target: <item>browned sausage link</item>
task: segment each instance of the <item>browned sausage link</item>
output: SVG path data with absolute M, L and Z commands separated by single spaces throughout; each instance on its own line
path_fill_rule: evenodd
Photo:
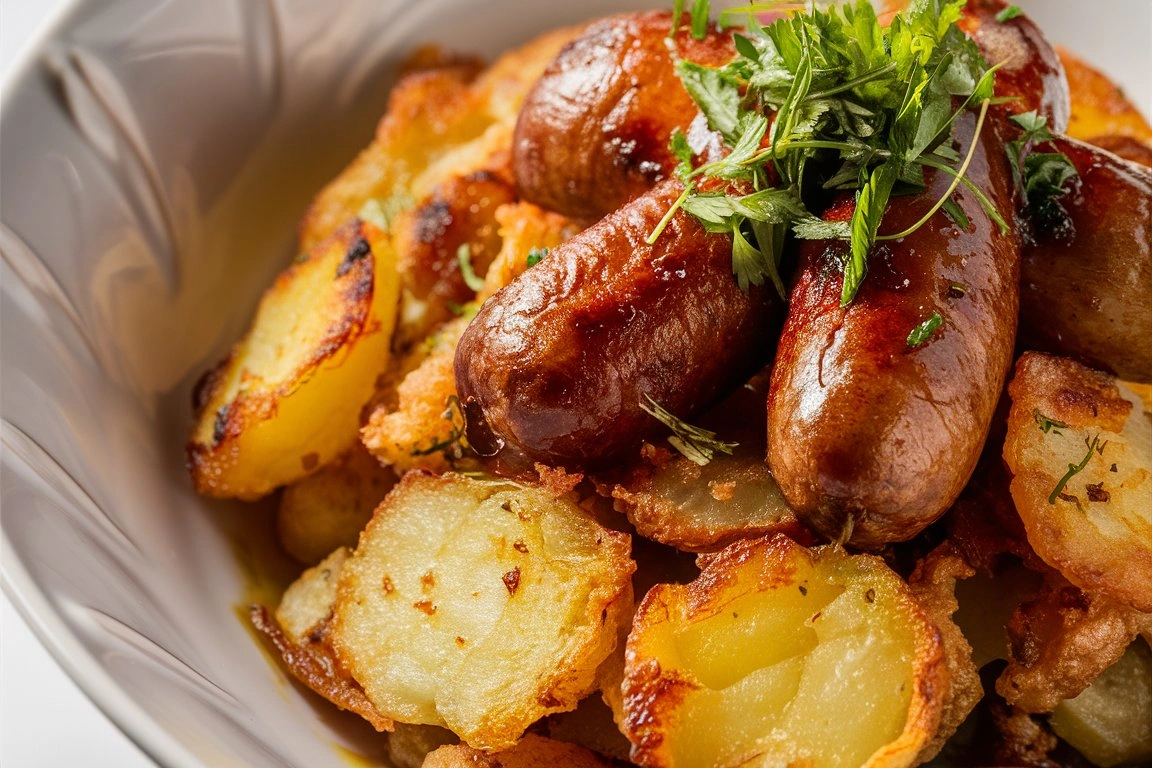
M 841 309 L 842 264 L 848 252 L 847 243 L 810 241 L 802 246 L 797 281 L 790 295 L 789 314 L 779 344 L 769 395 L 769 463 L 784 494 L 803 521 L 826 536 L 868 548 L 911 538 L 942 514 L 956 498 L 977 462 L 1012 356 L 1018 309 L 1019 243 L 1015 234 L 1002 235 L 970 191 L 961 186 L 954 198 L 971 223 L 965 231 L 940 211 L 910 237 L 878 243 L 869 257 L 869 272 L 853 304 Z M 1002 142 L 987 127 L 979 139 L 968 177 L 1004 211 L 1012 204 L 1012 183 Z M 929 172 L 923 194 L 891 200 L 880 233 L 901 232 L 919 219 L 946 190 L 951 178 Z M 944 322 L 921 346 L 909 347 L 908 334 L 936 312 Z M 971 142 L 975 119 L 969 112 L 956 121 L 956 136 L 963 147 Z M 825 218 L 849 220 L 854 202 L 844 198 Z
M 707 234 L 695 219 L 680 211 L 652 246 L 644 241 L 683 189 L 679 182 L 667 181 L 556 249 L 484 304 L 458 344 L 455 362 L 456 384 L 469 416 L 469 439 L 485 453 L 504 444 L 538 462 L 582 468 L 612 459 L 662 427 L 639 407 L 645 393 L 678 416 L 689 417 L 765 362 L 779 306 L 768 289 L 742 293 L 733 277 L 729 236 Z M 476 432 L 491 430 L 493 439 Z
M 664 10 L 613 16 L 591 24 L 584 33 L 562 50 L 527 96 L 519 115 L 513 142 L 513 169 L 522 198 L 583 221 L 596 221 L 654 186 L 676 164 L 667 147 L 674 128 L 687 129 L 698 110 L 680 83 L 667 46 L 672 15 Z M 681 57 L 708 66 L 718 66 L 732 59 L 734 52 L 730 34 L 711 31 L 704 40 L 696 41 L 684 29 L 675 40 Z
M 1063 225 L 1048 228 L 1034 227 L 1034 239 L 1024 247 L 1022 264 L 1020 346 L 1079 358 L 1088 364 L 1109 369 L 1122 378 L 1152 382 L 1152 169 L 1130 163 L 1082 142 L 1062 138 L 1038 150 L 1062 152 L 1079 171 L 1079 179 L 1060 203 L 1068 215 Z
M 1063 133 L 1067 128 L 1071 113 L 1069 89 L 1063 65 L 1057 52 L 1032 20 L 1026 14 L 1001 23 L 994 17 L 1009 5 L 1003 0 L 968 0 L 964 15 L 958 26 L 972 37 L 990 65 L 1001 65 L 996 74 L 996 96 L 1015 99 L 993 109 L 1001 113 L 1014 114 L 1034 110 L 1047 117 L 1052 133 Z

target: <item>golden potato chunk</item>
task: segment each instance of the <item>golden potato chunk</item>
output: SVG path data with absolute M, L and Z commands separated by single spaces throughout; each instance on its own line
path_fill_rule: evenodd
M 332 552 L 317 565 L 304 571 L 285 591 L 275 613 L 275 618 L 291 641 L 300 643 L 316 628 L 331 617 L 336 602 L 340 571 L 352 552 L 348 547 L 341 547 Z
M 372 397 L 377 378 L 387 365 L 398 297 L 398 279 L 389 239 L 373 225 L 358 220 L 347 225 L 284 271 L 262 298 L 250 330 L 221 365 L 207 375 L 196 391 L 197 418 L 187 450 L 192 478 L 198 492 L 210 496 L 255 499 L 311 473 L 354 445 L 362 406 Z
M 388 737 L 388 756 L 396 768 L 420 768 L 429 754 L 441 747 L 458 743 L 458 738 L 448 730 L 436 726 L 424 725 L 415 725 L 396 723 Z
M 287 487 L 282 494 L 277 516 L 278 535 L 282 546 L 294 559 L 307 564 L 315 563 L 338 547 L 354 547 L 360 532 L 371 518 L 373 512 L 397 480 L 393 471 L 381 465 L 357 442 L 348 453 L 309 476 Z
M 492 755 L 464 745 L 444 746 L 429 754 L 422 768 L 610 768 L 611 762 L 582 747 L 530 734 L 511 748 Z
M 1134 765 L 1152 763 L 1152 654 L 1147 643 L 1139 638 L 1118 662 L 1110 667 L 1084 691 L 1073 699 L 1061 703 L 1052 714 L 1050 724 L 1055 732 L 1095 764 L 1107 768 L 1122 764 Z
M 1027 352 L 1017 363 L 1015 377 L 1008 389 L 1012 402 L 1004 458 L 1012 473 L 1011 495 L 1035 553 L 1072 583 L 1088 591 L 1099 591 L 1140 611 L 1152 611 L 1152 418 L 1143 408 L 1140 398 L 1117 380 L 1067 359 Z
M 497 750 L 512 746 L 528 726 L 548 713 L 572 709 L 597 684 L 597 669 L 617 644 L 620 626 L 632 612 L 631 573 L 629 536 L 603 528 L 569 498 L 556 498 L 542 490 L 500 481 L 409 473 L 379 507 L 342 572 L 332 640 L 342 662 L 381 713 L 400 722 L 446 726 L 472 747 Z
M 1144 142 L 1152 141 L 1152 128 L 1142 114 L 1115 83 L 1104 74 L 1067 49 L 1059 47 L 1058 52 L 1068 80 L 1072 111 L 1067 131 L 1068 136 L 1092 143 L 1100 136 L 1125 136 Z
M 700 577 L 689 585 L 656 585 L 642 601 L 628 639 L 624 688 L 625 733 L 633 743 L 632 759 L 644 766 L 862 766 L 911 766 L 936 732 L 948 680 L 940 635 L 900 578 L 875 556 L 851 556 L 832 546 L 808 550 L 780 534 L 770 538 L 740 541 L 705 560 Z

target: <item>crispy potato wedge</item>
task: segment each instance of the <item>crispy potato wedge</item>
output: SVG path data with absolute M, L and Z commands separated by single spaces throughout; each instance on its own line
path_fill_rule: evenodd
M 295 559 L 306 564 L 316 563 L 338 547 L 355 547 L 360 532 L 371 518 L 374 510 L 397 481 L 395 472 L 384 467 L 357 442 L 346 454 L 307 477 L 287 487 L 282 494 L 277 514 L 277 529 L 281 546 Z
M 1122 658 L 1110 667 L 1079 695 L 1058 705 L 1049 721 L 1055 733 L 1074 747 L 1095 764 L 1104 768 L 1123 764 L 1132 765 L 1152 763 L 1152 651 L 1144 640 L 1138 639 L 1127 650 Z
M 287 483 L 295 482 L 328 463 L 354 444 L 362 406 L 372 397 L 378 375 L 386 368 L 398 297 L 398 279 L 389 238 L 371 224 L 356 219 L 284 271 L 262 298 L 249 333 L 235 345 L 229 357 L 203 379 L 195 394 L 197 421 L 186 451 L 196 491 L 209 496 L 256 499 Z
M 398 721 L 446 726 L 475 748 L 502 749 L 513 746 L 526 727 L 548 713 L 572 709 L 597 684 L 597 669 L 617 644 L 620 628 L 632 611 L 630 537 L 601 527 L 569 498 L 556 498 L 542 490 L 506 482 L 409 473 L 377 510 L 342 573 L 332 635 L 339 657 L 379 711 Z
M 1055 572 L 1049 572 L 1038 594 L 1023 602 L 1016 608 L 1007 626 L 1009 641 L 1009 664 L 996 682 L 996 690 L 1011 705 L 1027 712 L 1052 712 L 1061 701 L 1077 696 L 1108 668 L 1117 662 L 1139 633 L 1152 631 L 1152 614 L 1142 613 L 1120 604 L 1099 593 L 1088 593 L 1067 582 Z
M 1096 137 L 1111 136 L 1126 136 L 1145 142 L 1152 142 L 1152 126 L 1118 86 L 1107 76 L 1066 48 L 1058 47 L 1058 53 L 1068 79 L 1072 111 L 1066 135 L 1095 144 Z
M 1017 363 L 1015 377 L 1008 389 L 1012 402 L 1004 458 L 1014 475 L 1010 491 L 1034 551 L 1047 563 L 1086 591 L 1099 591 L 1140 611 L 1152 611 L 1152 417 L 1144 411 L 1140 398 L 1116 379 L 1062 358 L 1027 352 Z
M 441 747 L 429 755 L 423 764 L 423 768 L 559 768 L 609 768 L 613 764 L 593 752 L 576 745 L 550 739 L 529 733 L 516 745 L 506 750 L 491 754 L 463 745 Z
M 457 744 L 460 740 L 449 730 L 435 726 L 395 723 L 392 732 L 388 734 L 388 756 L 396 768 L 421 768 L 429 754 L 443 746 Z
M 529 268 L 528 257 L 534 250 L 543 259 L 545 250 L 556 247 L 577 233 L 580 227 L 570 219 L 526 202 L 518 202 L 502 206 L 496 210 L 495 217 L 501 242 L 500 251 L 484 275 L 484 286 L 477 294 L 477 301 L 482 302 L 510 283 Z
M 334 552 L 319 565 L 306 571 L 287 590 L 274 616 L 265 606 L 253 606 L 250 611 L 250 619 L 255 629 L 267 639 L 292 675 L 303 684 L 341 709 L 353 712 L 368 720 L 378 731 L 392 730 L 393 723 L 376 709 L 363 690 L 341 666 L 329 641 L 330 625 L 340 571 L 350 554 L 349 550 L 341 549 Z
M 378 127 L 373 142 L 316 197 L 300 226 L 301 247 L 307 251 L 371 203 L 389 219 L 426 197 L 437 184 L 451 177 L 507 165 L 516 115 L 526 93 L 561 47 L 577 33 L 575 29 L 555 30 L 503 55 L 482 73 L 475 64 L 466 63 L 413 73 L 402 79 L 392 91 L 387 112 Z
M 685 586 L 657 585 L 642 601 L 628 639 L 624 687 L 625 733 L 633 743 L 632 759 L 644 766 L 910 766 L 936 733 L 948 681 L 940 633 L 921 609 L 903 581 L 875 556 L 851 556 L 832 546 L 809 550 L 780 535 L 769 538 L 740 541 L 705 560 L 700 578 Z

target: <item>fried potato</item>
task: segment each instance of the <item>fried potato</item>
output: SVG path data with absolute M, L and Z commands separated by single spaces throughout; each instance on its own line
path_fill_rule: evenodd
M 203 379 L 196 392 L 197 421 L 186 451 L 196 491 L 206 495 L 254 500 L 282 485 L 295 482 L 331 461 L 354 444 L 362 406 L 372 397 L 378 375 L 386 368 L 398 297 L 398 279 L 389 238 L 373 225 L 356 219 L 322 242 L 282 273 L 262 298 L 249 333 L 235 345 L 229 357 Z
M 632 759 L 644 766 L 910 766 L 936 733 L 948 681 L 940 635 L 899 577 L 874 556 L 851 556 L 832 546 L 808 550 L 779 534 L 771 538 L 740 541 L 705 560 L 700 578 L 686 586 L 657 585 L 642 601 L 628 639 L 624 688 L 625 733 L 633 743 Z
M 1047 563 L 1086 591 L 1100 591 L 1140 611 L 1152 611 L 1152 418 L 1144 410 L 1138 396 L 1111 377 L 1062 358 L 1027 352 L 1017 363 L 1015 377 L 1008 389 L 1012 402 L 1004 458 L 1013 474 L 1011 493 L 1033 549 Z
M 453 176 L 506 165 L 516 115 L 524 96 L 565 42 L 575 36 L 575 29 L 561 29 L 546 34 L 520 48 L 508 52 L 481 73 L 476 65 L 466 63 L 414 73 L 402 79 L 393 89 L 386 114 L 378 126 L 373 142 L 333 181 L 320 192 L 301 223 L 300 240 L 305 252 L 348 220 L 358 215 L 370 201 L 389 219 L 427 196 L 437 184 Z
M 1152 127 L 1136 107 L 1110 78 L 1067 49 L 1059 47 L 1058 52 L 1068 80 L 1072 111 L 1066 135 L 1095 144 L 1096 137 L 1109 136 L 1126 136 L 1145 142 L 1152 142 Z
M 544 491 L 507 482 L 409 473 L 377 510 L 342 573 L 331 638 L 341 660 L 380 712 L 397 721 L 447 726 L 473 748 L 502 749 L 513 746 L 526 727 L 548 713 L 572 709 L 597 684 L 597 669 L 617 644 L 620 626 L 632 612 L 630 537 L 602 528 L 569 498 L 555 498 Z
M 415 468 L 444 472 L 459 455 L 463 426 L 462 415 L 454 401 L 456 390 L 453 362 L 456 344 L 470 321 L 468 314 L 444 325 L 425 342 L 424 358 L 416 368 L 405 376 L 397 387 L 397 403 L 386 402 L 375 408 L 361 432 L 362 441 L 372 454 L 401 473 Z M 534 250 L 554 247 L 575 233 L 575 226 L 567 219 L 527 203 L 500 205 L 493 216 L 499 226 L 500 250 L 485 274 L 483 289 L 477 294 L 477 300 L 482 302 L 528 268 L 528 256 Z
M 1138 633 L 1152 631 L 1152 614 L 1137 612 L 1099 594 L 1090 594 L 1068 583 L 1053 572 L 1048 575 L 1039 594 L 1018 606 L 1007 626 L 1010 645 L 1009 664 L 996 682 L 996 690 L 1009 704 L 1027 712 L 1050 712 L 1062 701 L 1078 695 L 1105 670 L 1118 661 Z
M 339 663 L 329 641 L 329 632 L 339 573 L 350 553 L 346 548 L 333 553 L 319 565 L 306 571 L 286 592 L 274 616 L 263 606 L 252 606 L 249 617 L 254 627 L 269 641 L 290 673 L 304 685 L 342 709 L 358 714 L 367 720 L 379 731 L 391 730 L 394 724 L 376 709 L 364 692 Z
M 627 761 L 630 753 L 630 743 L 622 734 L 615 723 L 613 710 L 606 704 L 601 696 L 593 694 L 582 700 L 574 710 L 549 716 L 542 721 L 542 732 L 552 739 L 585 747 L 599 754 L 616 760 Z M 620 653 L 621 661 L 624 654 Z
M 421 768 L 428 755 L 442 746 L 458 744 L 459 740 L 451 731 L 436 726 L 396 723 L 393 730 L 388 736 L 388 756 L 396 768 Z
M 983 697 L 983 689 L 978 670 L 973 657 L 973 648 L 952 618 L 959 608 L 956 592 L 957 582 L 975 576 L 975 570 L 965 562 L 958 549 L 946 542 L 935 549 L 919 562 L 909 580 L 909 588 L 921 607 L 940 632 L 948 674 L 948 688 L 936 734 L 919 756 L 918 762 L 926 761 L 937 755 Z
M 528 733 L 519 743 L 507 750 L 491 754 L 463 745 L 441 747 L 429 755 L 423 764 L 423 768 L 559 768 L 610 768 L 612 763 L 581 747 Z
M 1134 765 L 1152 763 L 1152 652 L 1144 640 L 1136 640 L 1118 662 L 1111 666 L 1084 691 L 1076 697 L 1058 704 L 1050 719 L 1050 724 L 1056 734 L 1073 746 L 1093 763 L 1104 768 L 1122 764 Z
M 282 494 L 277 515 L 277 530 L 281 545 L 294 559 L 307 564 L 315 563 L 338 547 L 355 547 L 360 532 L 371 518 L 374 510 L 397 480 L 395 473 L 382 465 L 358 442 L 349 452 L 311 475 L 287 487 Z

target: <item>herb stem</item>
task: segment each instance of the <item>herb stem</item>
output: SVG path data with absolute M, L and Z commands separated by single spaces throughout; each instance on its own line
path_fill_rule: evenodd
M 1093 439 L 1083 460 L 1077 465 L 1069 464 L 1067 473 L 1062 477 L 1048 498 L 1048 504 L 1053 505 L 1073 476 L 1084 470 L 1096 448 L 1099 438 L 1099 434 Z
M 669 208 L 660 221 L 646 239 L 645 241 L 647 245 L 653 245 L 660 236 L 675 214 L 683 205 L 694 189 L 694 185 L 688 184 L 683 192 Z
M 809 94 L 804 98 L 808 101 L 813 101 L 833 96 L 879 78 L 897 68 L 897 62 L 891 62 L 883 66 L 869 71 L 827 90 Z
M 975 194 L 986 211 L 999 227 L 1002 234 L 1006 234 L 1009 230 L 1009 226 L 992 202 L 978 186 L 969 179 L 958 174 L 957 170 L 944 163 L 922 155 L 917 161 L 921 164 L 946 173 L 955 178 L 959 178 L 966 187 Z
M 880 235 L 876 236 L 876 241 L 886 241 L 899 240 L 912 234 L 931 219 L 950 198 L 963 179 L 973 158 L 988 110 L 990 102 L 987 98 L 981 102 L 981 107 L 970 146 L 967 154 L 946 192 L 924 216 L 910 227 L 902 232 L 890 235 Z

